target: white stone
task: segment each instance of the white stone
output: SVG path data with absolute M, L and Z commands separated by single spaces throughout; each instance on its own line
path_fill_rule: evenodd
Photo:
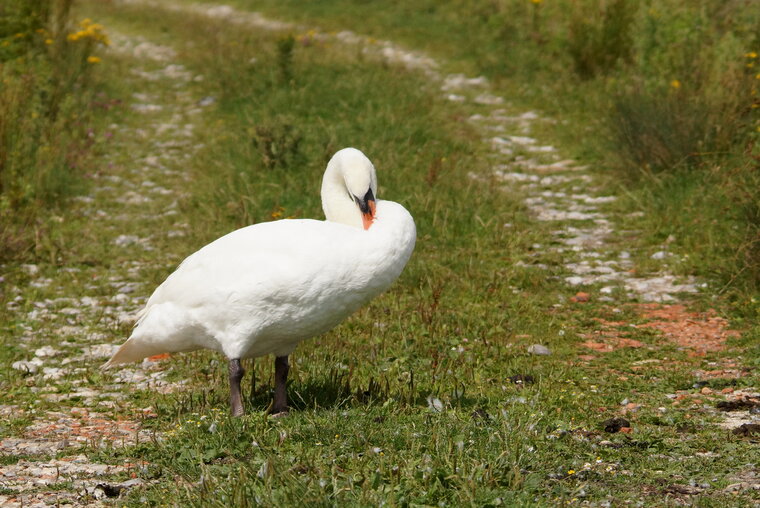
M 12 368 L 23 372 L 35 374 L 44 363 L 40 358 L 36 357 L 34 359 L 28 360 L 17 361 L 12 363 Z
M 48 345 L 49 346 L 44 346 L 35 350 L 35 356 L 40 357 L 51 357 L 56 355 L 60 353 L 60 351 Z
M 535 355 L 550 355 L 551 351 L 545 346 L 538 344 L 533 344 L 527 348 L 528 352 Z

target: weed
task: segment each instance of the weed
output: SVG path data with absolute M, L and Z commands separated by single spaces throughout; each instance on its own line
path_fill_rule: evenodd
M 703 153 L 708 151 L 706 144 L 710 127 L 708 120 L 709 113 L 702 104 L 696 102 L 678 90 L 662 90 L 652 93 L 646 91 L 641 88 L 635 88 L 628 92 L 618 94 L 614 101 L 614 107 L 610 124 L 617 144 L 622 150 L 621 154 L 628 159 L 633 167 L 645 171 L 662 171 L 685 165 L 692 165 L 699 162 Z
M 535 41 L 540 42 L 542 41 L 541 32 L 541 6 L 542 0 L 531 0 L 532 8 L 531 24 L 532 28 L 532 36 Z
M 425 177 L 426 183 L 431 187 L 433 187 L 439 178 L 444 160 L 443 158 L 437 157 L 433 158 L 428 167 L 428 171 Z
M 710 69 L 714 53 L 705 59 L 692 62 L 688 78 L 656 81 L 644 79 L 614 95 L 610 124 L 618 146 L 632 167 L 656 172 L 686 166 L 695 167 L 704 162 L 721 158 L 738 147 L 744 146 L 753 135 L 753 125 L 757 116 L 754 105 L 754 95 L 757 89 L 756 80 L 741 68 L 741 59 L 735 54 L 732 62 L 719 69 Z
M 293 78 L 293 64 L 295 43 L 296 41 L 292 35 L 288 35 L 277 40 L 277 67 L 279 71 L 280 79 L 282 83 L 290 83 Z
M 260 155 L 263 166 L 267 169 L 281 168 L 286 169 L 292 167 L 303 161 L 299 148 L 303 138 L 294 125 L 285 119 L 277 118 L 271 122 L 254 126 L 253 140 Z
M 739 264 L 738 273 L 732 275 L 733 277 L 740 276 L 743 272 L 754 287 L 760 287 L 760 169 L 760 159 L 757 155 L 751 154 L 746 159 L 745 166 L 738 169 L 737 174 L 732 180 L 729 194 L 734 200 L 743 218 L 746 225 L 742 241 L 738 246 L 739 256 Z M 760 306 L 756 305 L 749 310 L 748 315 L 760 315 Z M 747 150 L 752 152 L 752 144 Z
M 577 3 L 570 21 L 569 31 L 568 50 L 572 58 L 576 72 L 585 80 L 612 70 L 619 61 L 630 61 L 633 41 L 632 27 L 636 12 L 636 4 L 630 0 L 610 0 L 598 2 L 594 0 L 590 5 L 586 2 Z

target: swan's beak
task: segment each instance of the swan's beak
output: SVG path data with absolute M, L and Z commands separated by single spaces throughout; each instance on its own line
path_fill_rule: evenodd
M 363 225 L 365 230 L 368 230 L 372 224 L 374 220 L 376 208 L 376 204 L 374 199 L 366 202 L 367 203 L 368 213 L 362 212 Z
M 355 197 L 355 200 L 360 209 L 362 216 L 363 226 L 365 230 L 368 230 L 374 221 L 376 209 L 376 204 L 374 196 L 370 188 L 362 199 Z

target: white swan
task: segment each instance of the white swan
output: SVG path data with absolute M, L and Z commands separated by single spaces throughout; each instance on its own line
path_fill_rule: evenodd
M 415 224 L 407 210 L 396 202 L 376 200 L 377 186 L 374 166 L 362 152 L 351 147 L 337 152 L 328 163 L 322 182 L 321 197 L 326 220 L 283 220 L 248 226 L 223 236 L 191 255 L 156 289 L 139 315 L 133 333 L 102 368 L 107 368 L 162 353 L 190 351 L 205 348 L 222 352 L 229 360 L 230 401 L 232 414 L 239 417 L 243 412 L 240 382 L 244 374 L 240 359 L 275 354 L 275 392 L 271 413 L 287 412 L 286 380 L 288 369 L 287 357 L 301 341 L 330 330 L 368 301 L 388 288 L 399 275 L 410 257 L 416 240 Z

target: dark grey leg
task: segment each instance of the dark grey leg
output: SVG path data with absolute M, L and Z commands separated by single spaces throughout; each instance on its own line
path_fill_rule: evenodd
M 288 412 L 286 382 L 289 368 L 287 355 L 275 358 L 275 386 L 274 401 L 270 413 L 274 415 L 285 414 Z
M 231 359 L 229 362 L 230 401 L 232 417 L 242 416 L 244 412 L 241 393 L 241 386 L 240 384 L 245 372 L 240 363 L 240 359 Z

